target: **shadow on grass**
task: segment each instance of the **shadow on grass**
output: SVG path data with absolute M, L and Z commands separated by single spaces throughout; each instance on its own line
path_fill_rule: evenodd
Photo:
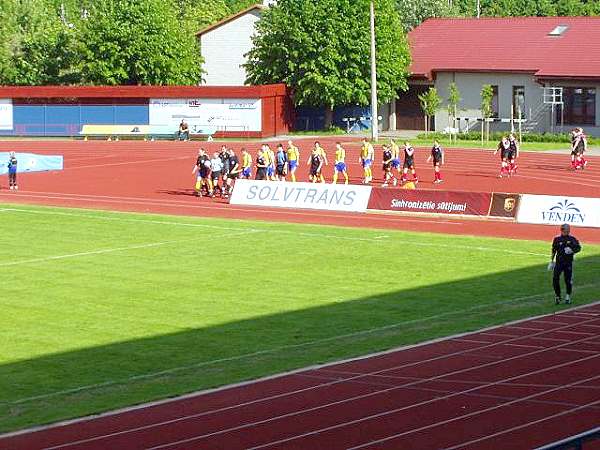
M 565 309 L 554 305 L 549 274 L 539 265 L 522 269 L 406 290 L 402 290 L 295 311 L 262 316 L 205 328 L 183 330 L 177 333 L 153 336 L 0 365 L 0 432 L 93 413 L 266 375 L 314 364 L 346 358 L 501 323 L 516 319 Z M 597 255 L 577 260 L 575 306 L 600 299 L 599 261 Z

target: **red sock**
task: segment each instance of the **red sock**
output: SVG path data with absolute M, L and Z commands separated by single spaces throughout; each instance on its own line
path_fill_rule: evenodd
M 437 172 L 436 175 L 437 175 L 437 179 L 440 180 L 442 179 L 441 172 Z
M 416 173 L 411 174 L 413 175 L 413 180 L 418 180 L 418 177 Z

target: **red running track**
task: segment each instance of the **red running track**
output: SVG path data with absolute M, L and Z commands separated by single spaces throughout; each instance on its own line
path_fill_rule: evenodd
M 191 173 L 197 148 L 201 145 L 212 151 L 218 149 L 220 143 L 176 142 L 140 142 L 64 141 L 0 142 L 0 151 L 30 151 L 45 154 L 64 154 L 66 169 L 60 172 L 20 174 L 20 192 L 7 191 L 5 180 L 0 180 L 4 187 L 0 192 L 0 202 L 27 203 L 116 210 L 232 218 L 274 220 L 364 227 L 427 231 L 468 235 L 485 235 L 520 239 L 524 238 L 548 240 L 557 233 L 555 227 L 486 221 L 429 218 L 388 215 L 333 213 L 318 211 L 296 211 L 277 209 L 263 209 L 230 205 L 218 200 L 198 199 L 193 196 L 194 179 Z M 511 179 L 498 179 L 499 158 L 488 151 L 459 149 L 447 149 L 444 171 L 445 184 L 433 185 L 431 166 L 425 162 L 428 155 L 428 149 L 418 149 L 416 159 L 422 188 L 490 192 L 529 193 L 600 197 L 600 158 L 591 156 L 589 168 L 581 172 L 569 171 L 569 155 L 523 152 L 519 162 L 519 174 Z M 354 141 L 346 144 L 351 182 L 360 183 L 361 171 L 358 161 L 359 142 Z M 600 243 L 600 233 L 592 229 L 579 229 L 574 232 L 583 242 Z M 298 140 L 303 159 L 307 157 L 311 140 Z M 331 156 L 335 137 L 320 140 Z M 227 143 L 237 150 L 244 144 L 254 151 L 260 143 Z M 307 180 L 306 165 L 301 165 L 298 179 Z M 376 182 L 381 182 L 380 164 L 376 163 Z M 325 174 L 330 181 L 332 169 L 330 165 Z M 380 162 L 380 146 L 376 150 Z
M 529 449 L 586 431 L 600 424 L 600 305 L 592 305 L 445 339 L 336 364 L 316 367 L 250 383 L 166 401 L 26 433 L 0 438 L 0 447 L 14 450 L 57 449 L 84 450 L 186 449 L 225 450 L 248 449 L 304 449 L 308 450 L 367 449 L 413 449 L 510 450 Z

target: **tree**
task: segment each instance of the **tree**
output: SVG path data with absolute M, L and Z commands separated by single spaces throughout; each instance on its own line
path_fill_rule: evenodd
M 224 0 L 171 0 L 181 23 L 193 34 L 202 29 L 230 15 L 231 11 Z
M 326 126 L 331 125 L 332 111 L 335 106 L 353 104 L 368 105 L 370 101 L 370 71 L 369 0 L 280 0 L 277 5 L 266 10 L 258 23 L 253 49 L 249 52 L 246 67 L 248 75 L 247 82 L 252 84 L 275 83 L 284 83 L 292 88 L 296 105 L 326 107 Z M 406 38 L 399 32 L 402 28 L 393 0 L 376 0 L 376 12 L 377 86 L 380 102 L 384 103 L 396 98 L 398 91 L 407 89 L 409 54 Z
M 490 127 L 489 122 L 487 119 L 491 118 L 493 114 L 492 105 L 494 93 L 492 86 L 488 84 L 482 85 L 481 96 L 481 109 L 482 117 L 486 125 L 486 141 L 489 141 Z
M 441 103 L 441 99 L 435 87 L 431 87 L 425 92 L 424 92 L 418 96 L 422 109 L 425 115 L 425 129 L 426 135 L 429 130 L 429 126 L 430 118 L 433 117 L 439 108 Z
M 447 103 L 447 110 L 448 114 L 449 126 L 452 130 L 456 128 L 455 123 L 457 115 L 458 110 L 458 106 L 461 100 L 460 93 L 457 86 L 455 82 L 451 82 L 449 86 L 449 93 Z
M 83 83 L 112 85 L 125 84 L 150 84 L 155 85 L 198 84 L 201 79 L 201 60 L 198 45 L 194 35 L 179 22 L 176 12 L 169 3 L 158 0 L 96 0 L 89 12 L 89 16 L 80 33 L 81 51 L 81 69 Z
M 406 33 L 422 23 L 426 19 L 434 17 L 445 17 L 454 15 L 455 11 L 449 5 L 448 0 L 396 0 L 396 7 L 400 16 L 403 27 Z

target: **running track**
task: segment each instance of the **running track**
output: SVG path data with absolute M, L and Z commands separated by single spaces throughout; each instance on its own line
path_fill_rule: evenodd
M 56 449 L 85 450 L 186 449 L 226 450 L 247 449 L 304 449 L 308 450 L 365 449 L 415 449 L 508 450 L 529 449 L 591 429 L 600 423 L 600 305 L 592 305 L 428 343 L 331 365 L 315 367 L 276 377 L 144 406 L 0 439 L 0 448 L 15 450 Z M 586 448 L 597 448 L 597 441 Z
M 0 142 L 0 151 L 16 150 L 50 154 L 64 154 L 66 169 L 60 172 L 20 174 L 20 192 L 0 189 L 0 202 L 10 202 L 129 211 L 249 219 L 410 230 L 469 235 L 484 235 L 521 239 L 525 238 L 549 240 L 557 233 L 555 227 L 500 222 L 413 217 L 396 215 L 333 213 L 305 210 L 266 209 L 229 205 L 219 200 L 199 199 L 193 196 L 194 179 L 191 173 L 197 148 L 202 145 L 212 152 L 220 147 L 220 143 L 178 142 L 150 142 L 128 141 L 114 142 L 94 141 Z M 519 162 L 519 175 L 510 179 L 498 179 L 499 158 L 486 150 L 448 149 L 446 155 L 447 163 L 443 169 L 446 182 L 439 186 L 433 184 L 431 166 L 425 162 L 429 150 L 421 148 L 417 150 L 416 161 L 422 188 L 488 192 L 529 193 L 600 197 L 600 157 L 590 157 L 590 168 L 581 172 L 569 171 L 569 155 L 523 152 Z M 361 171 L 358 161 L 359 142 L 345 142 L 351 182 L 360 183 Z M 589 243 L 600 243 L 600 233 L 592 229 L 577 229 L 576 234 L 582 240 Z M 312 140 L 296 140 L 302 152 L 302 159 L 307 157 Z M 230 144 L 237 152 L 244 144 L 254 153 L 260 142 Z M 331 155 L 336 137 L 320 140 Z M 299 180 L 306 180 L 308 173 L 303 163 L 299 172 Z M 375 174 L 380 176 L 380 162 L 375 164 Z M 331 180 L 331 165 L 325 172 L 327 179 Z M 380 147 L 376 146 L 377 161 L 380 161 Z M 0 179 L 0 185 L 7 182 Z

